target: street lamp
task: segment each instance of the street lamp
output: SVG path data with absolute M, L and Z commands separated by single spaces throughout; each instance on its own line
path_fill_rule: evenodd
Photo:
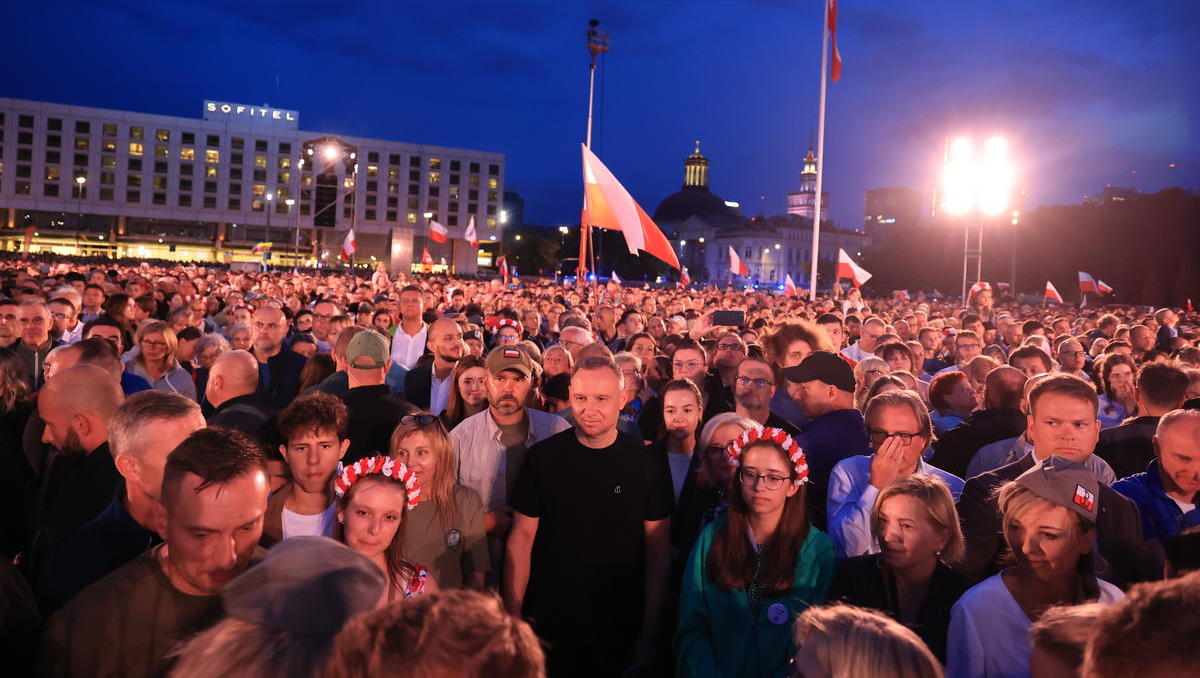
M 77 185 L 77 204 L 79 213 L 79 217 L 77 225 L 77 231 L 82 229 L 83 216 L 82 207 L 82 200 L 84 189 L 87 179 L 85 175 L 79 175 L 74 178 Z
M 962 292 L 965 305 L 968 286 L 968 271 L 973 263 L 975 281 L 981 280 L 983 223 L 984 216 L 996 216 L 1008 209 L 1016 172 L 1010 160 L 1008 141 L 995 135 L 985 141 L 981 152 L 976 153 L 971 139 L 963 137 L 954 140 L 946 149 L 941 183 L 942 207 L 948 214 L 967 216 L 964 241 L 964 258 Z M 976 230 L 974 244 L 972 244 L 972 225 Z

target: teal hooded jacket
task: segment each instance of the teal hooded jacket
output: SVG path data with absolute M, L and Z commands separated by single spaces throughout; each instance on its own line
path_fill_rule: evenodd
M 784 676 L 788 659 L 793 657 L 796 649 L 792 640 L 792 626 L 798 614 L 807 608 L 824 603 L 835 570 L 835 553 L 833 543 L 825 533 L 811 526 L 797 558 L 792 588 L 785 596 L 769 599 L 756 618 L 752 616 L 745 590 L 722 592 L 710 578 L 707 563 L 715 534 L 726 522 L 723 516 L 702 531 L 690 556 L 682 582 L 679 617 L 674 640 L 678 677 L 683 678 L 720 678 Z

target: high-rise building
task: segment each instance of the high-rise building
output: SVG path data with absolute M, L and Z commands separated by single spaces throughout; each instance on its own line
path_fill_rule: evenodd
M 916 189 L 900 187 L 869 189 L 866 193 L 864 217 L 864 230 L 878 242 L 883 240 L 893 231 L 919 225 L 923 205 L 920 191 Z
M 787 213 L 811 220 L 814 214 L 815 206 L 817 170 L 819 161 L 810 145 L 802 166 L 800 191 L 787 195 Z M 821 221 L 827 221 L 829 216 L 829 197 L 827 191 L 822 191 L 821 202 Z
M 346 232 L 353 226 L 358 244 L 357 263 L 385 263 L 391 271 L 407 271 L 425 246 L 437 261 L 446 258 L 457 272 L 469 273 L 490 257 L 486 243 L 500 240 L 504 156 L 498 153 L 396 142 L 301 130 L 297 111 L 211 101 L 204 102 L 202 118 L 186 118 L 0 98 L 0 248 L 11 251 L 23 248 L 26 231 L 34 236 L 30 250 L 75 254 L 216 262 L 258 260 L 250 251 L 257 242 L 271 241 L 274 264 L 334 262 Z M 478 255 L 472 248 L 431 242 L 426 238 L 431 219 L 445 225 L 452 238 L 459 238 L 473 215 L 483 247 Z

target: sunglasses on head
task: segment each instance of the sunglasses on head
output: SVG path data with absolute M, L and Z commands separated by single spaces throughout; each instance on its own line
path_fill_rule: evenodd
M 428 426 L 440 420 L 436 415 L 428 414 L 415 414 L 413 415 L 406 415 L 399 421 L 403 425 L 409 425 L 416 424 L 422 426 Z

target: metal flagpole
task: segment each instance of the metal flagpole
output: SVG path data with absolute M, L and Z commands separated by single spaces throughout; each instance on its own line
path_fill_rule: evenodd
M 589 90 L 585 146 L 590 150 L 592 141 L 593 112 L 596 63 L 597 55 L 609 50 L 607 33 L 596 28 L 599 24 L 598 20 L 593 19 L 588 22 L 589 27 L 587 34 L 587 47 L 590 55 L 589 70 Z M 585 282 L 588 269 L 587 258 L 590 254 L 594 257 L 594 249 L 591 242 L 591 229 L 585 193 L 584 198 L 581 223 L 579 259 L 577 269 L 577 276 Z
M 817 297 L 817 277 L 819 254 L 820 220 L 821 212 L 824 159 L 823 146 L 824 142 L 828 60 L 830 35 L 828 22 L 829 0 L 825 1 L 821 18 L 823 29 L 818 130 L 817 149 L 817 160 L 813 224 L 813 238 L 810 283 L 810 297 L 814 302 Z

